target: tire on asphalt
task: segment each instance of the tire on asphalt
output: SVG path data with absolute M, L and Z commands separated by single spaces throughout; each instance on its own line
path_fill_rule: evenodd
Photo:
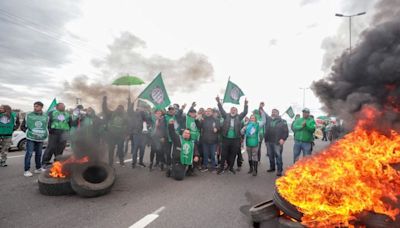
M 39 192 L 44 195 L 51 196 L 71 195 L 75 193 L 71 186 L 70 179 L 68 178 L 54 178 L 49 176 L 49 170 L 45 170 L 47 171 L 41 173 L 38 178 Z
M 71 173 L 71 186 L 74 191 L 79 195 L 83 197 L 97 197 L 109 193 L 115 182 L 116 177 L 114 168 L 105 163 L 93 163 L 89 162 L 84 164 L 76 165 L 73 169 Z
M 174 179 L 179 181 L 184 179 L 186 172 L 186 166 L 179 163 L 177 163 L 172 166 L 171 175 Z
M 301 217 L 302 219 L 303 215 L 299 210 L 298 212 L 297 208 L 288 202 L 279 194 L 277 189 L 275 189 L 273 196 L 273 200 L 276 206 L 288 216 L 300 222 L 301 222 Z
M 271 219 L 275 218 L 279 216 L 279 210 L 275 205 L 272 199 L 268 201 L 265 201 L 257 204 L 250 208 L 249 211 L 253 222 L 258 222 L 267 221 Z
M 26 141 L 28 140 L 24 139 L 23 139 L 18 143 L 17 148 L 18 146 L 18 150 L 25 151 L 26 149 Z

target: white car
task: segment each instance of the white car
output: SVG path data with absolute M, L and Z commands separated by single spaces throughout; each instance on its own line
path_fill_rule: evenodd
M 12 143 L 10 147 L 10 150 L 25 150 L 26 146 L 26 136 L 25 132 L 21 131 L 17 130 L 19 131 L 14 131 L 12 137 Z
M 9 150 L 15 150 L 24 151 L 26 148 L 26 133 L 22 131 L 18 130 L 16 131 L 14 131 L 12 137 L 12 143 Z M 47 138 L 43 144 L 43 148 L 45 148 L 47 144 Z

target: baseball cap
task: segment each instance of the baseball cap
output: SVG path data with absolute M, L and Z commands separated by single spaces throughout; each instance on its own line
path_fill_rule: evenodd
M 303 112 L 310 113 L 310 109 L 306 108 L 305 108 L 301 111 Z

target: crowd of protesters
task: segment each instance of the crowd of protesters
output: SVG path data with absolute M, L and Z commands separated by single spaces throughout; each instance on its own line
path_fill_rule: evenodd
M 127 109 L 121 104 L 114 110 L 109 110 L 107 97 L 103 97 L 102 112 L 98 116 L 92 108 L 85 108 L 80 104 L 72 111 L 66 111 L 64 103 L 58 103 L 53 111 L 43 112 L 43 103 L 35 101 L 32 112 L 27 113 L 21 125 L 21 130 L 25 132 L 27 137 L 24 171 L 24 176 L 34 176 L 30 170 L 31 157 L 35 152 L 35 166 L 34 173 L 39 173 L 51 167 L 51 161 L 57 160 L 57 156 L 62 155 L 67 143 L 71 141 L 71 147 L 74 151 L 80 137 L 75 133 L 81 129 L 86 129 L 91 138 L 107 146 L 109 165 L 115 165 L 114 158 L 117 156 L 120 165 L 124 167 L 127 151 L 130 146 L 132 156 L 131 167 L 148 167 L 150 171 L 157 169 L 165 171 L 170 176 L 173 165 L 180 164 L 186 168 L 186 175 L 193 175 L 196 169 L 204 172 L 208 171 L 220 174 L 226 172 L 235 173 L 241 170 L 243 160 L 242 153 L 247 152 L 250 175 L 257 176 L 261 155 L 261 147 L 264 140 L 267 150 L 266 154 L 269 160 L 268 172 L 276 172 L 276 176 L 281 176 L 283 171 L 283 164 L 282 157 L 283 147 L 289 135 L 288 124 L 280 116 L 279 110 L 275 109 L 268 115 L 264 110 L 264 102 L 248 116 L 248 101 L 245 100 L 243 109 L 240 113 L 236 107 L 231 107 L 228 113 L 224 108 L 219 97 L 216 98 L 218 108 L 197 109 L 194 101 L 185 114 L 186 105 L 180 106 L 176 104 L 169 106 L 166 110 L 160 109 L 147 110 L 138 105 L 134 110 L 135 105 L 128 99 Z M 306 156 L 311 155 L 314 141 L 314 135 L 316 124 L 310 113 L 310 109 L 304 108 L 301 115 L 297 115 L 291 126 L 294 133 L 293 162 L 297 161 L 301 155 Z M 16 113 L 12 112 L 10 106 L 2 105 L 0 109 L 0 124 L 1 166 L 6 166 L 7 152 L 11 143 L 12 132 L 20 127 L 19 119 Z M 150 147 L 150 162 L 146 166 L 144 159 L 146 146 Z M 42 155 L 43 142 L 48 139 L 47 147 Z

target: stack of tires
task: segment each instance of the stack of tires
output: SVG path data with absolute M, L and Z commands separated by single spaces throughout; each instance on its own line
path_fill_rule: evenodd
M 40 194 L 51 196 L 55 196 L 77 194 L 83 197 L 97 197 L 109 193 L 115 182 L 116 177 L 114 168 L 105 163 L 95 163 L 87 162 L 89 163 L 77 164 L 68 167 L 70 175 L 65 178 L 54 178 L 49 175 L 49 169 L 41 173 L 38 180 Z

